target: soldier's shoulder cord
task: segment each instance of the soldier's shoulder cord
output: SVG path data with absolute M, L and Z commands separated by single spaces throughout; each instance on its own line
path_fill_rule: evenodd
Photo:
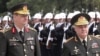
M 5 29 L 4 28 L 3 33 L 4 33 L 10 30 L 11 28 L 12 27 Z
M 28 28 L 32 30 L 34 31 L 38 31 L 37 30 L 31 27 Z
M 64 42 L 67 43 L 73 39 L 75 37 L 70 37 L 72 38 L 69 38 Z

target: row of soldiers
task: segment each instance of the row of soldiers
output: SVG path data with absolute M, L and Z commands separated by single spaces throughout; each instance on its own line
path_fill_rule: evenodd
M 35 28 L 38 32 L 38 39 L 40 44 L 41 50 L 41 52 L 42 56 L 61 56 L 62 48 L 63 48 L 63 44 L 66 40 L 67 39 L 75 35 L 75 33 L 70 22 L 71 18 L 75 15 L 80 13 L 82 12 L 76 11 L 71 13 L 70 12 L 67 16 L 67 14 L 63 12 L 53 15 L 54 14 L 50 12 L 44 15 L 44 16 L 43 18 L 43 14 L 39 13 L 33 14 L 35 15 L 30 18 L 32 19 L 29 19 L 29 23 L 28 26 L 31 27 Z M 89 35 L 96 35 L 100 34 L 98 28 L 99 30 L 98 24 L 99 26 L 100 18 L 100 13 L 98 12 L 89 12 L 88 14 L 90 15 L 91 19 L 91 23 L 89 25 Z M 3 26 L 0 28 L 6 29 L 4 28 L 8 28 L 12 25 L 11 21 L 12 22 L 11 18 L 7 15 L 5 16 L 4 16 L 2 20 L 0 25 Z

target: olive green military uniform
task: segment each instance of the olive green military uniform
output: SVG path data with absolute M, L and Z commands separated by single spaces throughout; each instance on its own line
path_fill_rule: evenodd
M 0 52 L 0 56 L 41 56 L 40 52 L 40 48 L 39 43 L 37 36 L 37 32 L 33 29 L 29 28 L 26 29 L 29 31 L 24 31 L 24 40 L 23 42 L 19 34 L 16 29 L 16 27 L 14 30 L 13 26 L 11 29 L 5 30 L 4 35 L 5 37 L 0 38 L 3 40 L 1 42 L 0 40 L 0 45 L 2 45 L 2 47 L 0 47 L 0 50 L 3 50 L 1 51 Z
M 78 37 L 74 37 L 70 38 L 65 42 L 67 43 L 64 43 L 64 48 L 63 49 L 62 56 L 100 56 L 100 39 L 97 39 L 100 37 L 97 38 L 93 36 L 88 36 L 87 41 L 87 52 L 85 49 Z

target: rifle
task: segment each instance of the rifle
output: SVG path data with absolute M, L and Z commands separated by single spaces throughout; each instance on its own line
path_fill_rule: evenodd
M 66 40 L 66 35 L 65 30 L 66 32 L 71 24 L 67 23 L 69 24 L 67 26 L 65 21 L 64 25 L 64 29 L 63 27 L 64 31 L 64 33 L 62 43 L 62 47 L 63 49 L 63 44 Z
M 54 28 L 54 24 L 53 23 L 50 27 L 50 29 L 48 37 L 46 44 L 46 47 L 49 48 L 50 48 L 51 43 L 49 42 L 54 40 L 53 39 L 52 37 L 51 39 L 51 33 Z
M 40 21 L 39 30 L 38 34 L 38 38 L 41 42 L 43 40 L 40 35 L 40 34 L 43 29 L 43 24 L 42 26 Z
M 96 11 L 97 9 L 95 7 L 95 17 L 94 21 L 95 21 L 93 29 L 93 35 L 95 35 L 95 30 L 97 30 L 97 15 Z

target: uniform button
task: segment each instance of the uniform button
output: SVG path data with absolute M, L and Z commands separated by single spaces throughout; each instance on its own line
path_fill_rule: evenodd
M 26 53 L 25 56 L 27 56 Z
M 27 44 L 23 43 L 23 47 L 24 46 Z
M 34 48 L 34 46 L 31 46 L 32 51 Z
M 24 49 L 24 52 L 26 52 L 26 49 Z

